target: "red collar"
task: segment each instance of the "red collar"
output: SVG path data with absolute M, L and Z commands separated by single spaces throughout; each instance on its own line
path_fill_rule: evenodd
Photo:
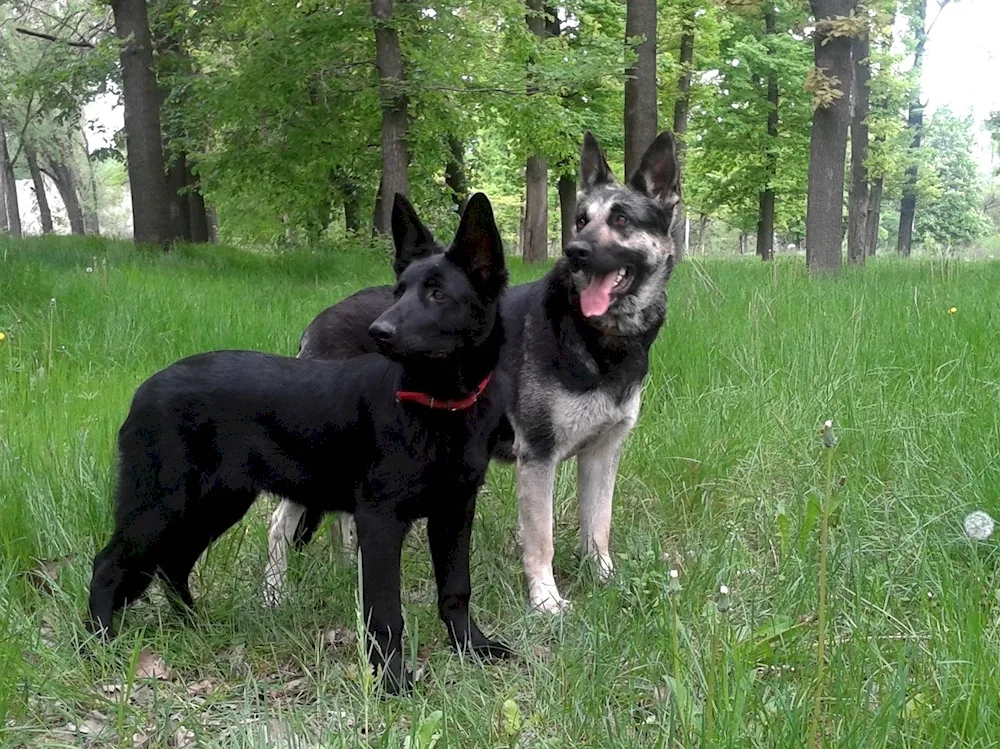
M 396 396 L 398 402 L 409 401 L 435 409 L 442 409 L 452 411 L 467 409 L 476 403 L 491 381 L 492 373 L 489 373 L 473 392 L 462 398 L 447 400 L 438 400 L 425 393 L 410 391 L 398 391 Z

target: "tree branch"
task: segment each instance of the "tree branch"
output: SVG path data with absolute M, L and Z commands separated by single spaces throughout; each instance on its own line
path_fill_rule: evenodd
M 95 45 L 85 40 L 75 41 L 61 39 L 52 35 L 45 33 L 31 30 L 18 26 L 15 30 L 19 33 L 29 36 L 44 39 L 52 42 L 65 44 L 72 47 L 94 49 Z

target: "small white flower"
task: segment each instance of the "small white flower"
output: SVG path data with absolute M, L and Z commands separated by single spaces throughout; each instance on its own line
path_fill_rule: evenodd
M 826 420 L 821 431 L 822 443 L 825 448 L 833 448 L 837 443 L 837 438 L 833 428 L 833 420 Z
M 678 579 L 679 575 L 679 573 L 677 569 L 672 569 L 669 571 L 669 575 L 671 579 Z
M 995 523 L 992 517 L 984 511 L 979 510 L 971 513 L 965 517 L 963 524 L 966 535 L 971 539 L 976 540 L 986 540 L 993 534 Z
M 93 267 L 89 266 L 87 266 L 86 269 L 86 273 L 91 274 L 89 273 L 93 273 Z
M 729 590 L 727 586 L 725 585 L 721 585 L 720 588 L 720 594 L 723 595 L 727 595 L 729 594 Z
M 50 308 L 54 308 L 56 305 L 56 300 L 54 297 L 50 299 Z

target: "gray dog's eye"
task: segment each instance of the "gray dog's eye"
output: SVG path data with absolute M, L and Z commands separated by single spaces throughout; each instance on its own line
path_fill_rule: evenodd
M 585 227 L 588 222 L 586 216 L 579 216 L 576 221 L 576 226 L 577 230 L 581 230 Z
M 626 215 L 622 213 L 617 213 L 613 218 L 614 224 L 617 226 L 624 226 L 628 223 L 628 219 Z
M 429 295 L 432 300 L 439 302 L 444 300 L 445 296 L 440 289 L 435 288 L 430 291 Z

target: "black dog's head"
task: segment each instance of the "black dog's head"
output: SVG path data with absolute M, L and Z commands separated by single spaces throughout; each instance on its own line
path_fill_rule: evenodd
M 421 223 L 409 203 L 397 197 L 393 210 L 393 230 L 397 241 L 395 267 L 398 275 L 394 304 L 371 324 L 369 331 L 386 357 L 401 360 L 417 357 L 443 358 L 464 347 L 477 345 L 488 337 L 497 323 L 497 305 L 507 279 L 502 244 L 490 202 L 481 192 L 470 199 L 451 247 L 443 255 L 433 252 L 434 240 L 430 233 Z
M 436 241 L 432 233 L 420 220 L 413 206 L 405 196 L 397 193 L 394 198 L 391 220 L 392 234 L 396 253 L 393 264 L 393 271 L 397 279 L 411 262 L 446 252 L 444 246 Z
M 636 171 L 624 185 L 617 182 L 596 139 L 589 131 L 585 134 L 581 157 L 580 191 L 577 198 L 575 235 L 565 248 L 563 263 L 569 275 L 582 315 L 597 326 L 629 334 L 640 324 L 648 305 L 662 305 L 663 291 L 674 264 L 674 249 L 670 234 L 675 218 L 675 209 L 680 199 L 679 174 L 672 134 L 662 132 L 645 152 Z

